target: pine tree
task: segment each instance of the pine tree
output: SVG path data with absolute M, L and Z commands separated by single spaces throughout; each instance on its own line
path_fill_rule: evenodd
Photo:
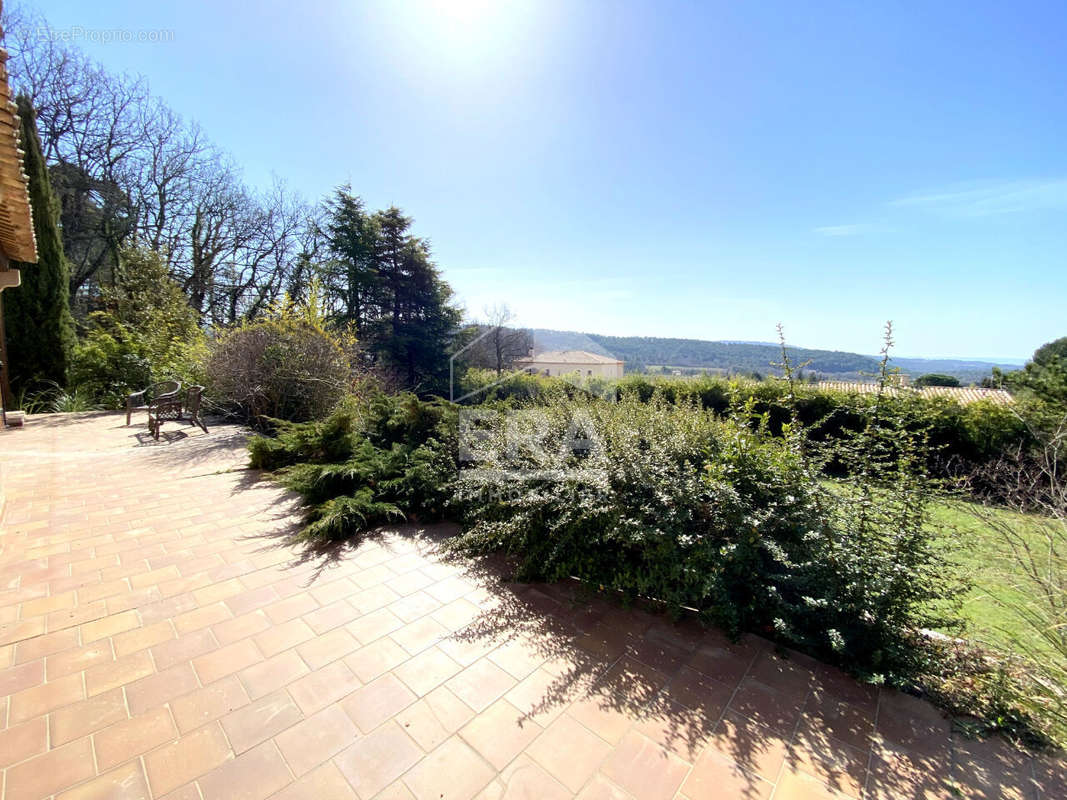
M 373 320 L 380 282 L 378 274 L 374 267 L 374 252 L 377 236 L 372 219 L 365 213 L 362 199 L 351 192 L 351 188 L 346 185 L 337 189 L 326 205 L 326 220 L 322 233 L 330 259 L 321 269 L 328 295 L 339 305 L 338 320 L 352 324 L 357 336 L 363 337 L 367 325 Z
M 452 304 L 452 290 L 443 280 L 432 260 L 428 243 L 410 232 L 413 220 L 395 206 L 375 214 L 373 218 L 377 235 L 375 265 L 380 279 L 381 293 L 377 324 L 373 328 L 371 345 L 384 365 L 394 370 L 407 387 L 425 394 L 443 392 L 448 365 L 448 349 L 460 322 L 460 313 Z
M 363 346 L 377 364 L 391 371 L 408 388 L 424 393 L 443 392 L 448 373 L 448 350 L 462 315 L 452 304 L 452 291 L 432 263 L 428 242 L 411 234 L 412 219 L 395 207 L 367 215 L 361 199 L 343 185 L 327 203 L 322 233 L 331 260 L 318 266 L 337 311 L 336 320 L 353 324 Z
M 17 103 L 20 126 L 20 144 L 24 152 L 24 169 L 27 176 L 38 255 L 37 264 L 12 262 L 12 266 L 21 270 L 21 285 L 6 291 L 3 297 L 11 383 L 14 392 L 41 390 L 51 383 L 65 385 L 70 354 L 75 342 L 74 324 L 69 305 L 69 266 L 63 250 L 59 226 L 59 204 L 53 196 L 37 130 L 34 110 L 28 98 L 19 95 Z
M 461 313 L 453 304 L 453 290 L 442 278 L 431 260 L 425 243 L 420 240 L 413 245 L 407 273 L 400 287 L 400 302 L 401 313 L 394 340 L 393 363 L 406 377 L 407 385 L 424 393 L 443 393 L 448 369 L 448 351 L 461 319 Z

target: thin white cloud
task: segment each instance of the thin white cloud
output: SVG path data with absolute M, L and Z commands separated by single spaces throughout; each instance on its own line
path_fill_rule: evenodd
M 1067 179 L 1033 179 L 1012 181 L 988 181 L 962 185 L 948 191 L 921 193 L 889 202 L 891 206 L 903 208 L 915 208 L 943 216 L 962 218 L 1053 210 L 1067 210 Z
M 816 234 L 828 237 L 848 237 L 861 235 L 875 231 L 875 226 L 867 224 L 847 224 L 845 225 L 837 225 L 817 227 L 813 229 Z

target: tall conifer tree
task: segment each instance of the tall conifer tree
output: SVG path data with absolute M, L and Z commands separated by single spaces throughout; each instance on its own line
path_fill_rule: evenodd
M 3 296 L 11 384 L 14 392 L 39 390 L 51 383 L 65 385 L 70 354 L 75 342 L 74 324 L 69 305 L 69 266 L 64 254 L 59 226 L 59 204 L 53 195 L 36 125 L 35 113 L 28 98 L 19 95 L 17 103 L 20 126 L 20 145 L 24 152 L 23 162 L 28 184 L 38 255 L 37 264 L 12 262 L 12 266 L 21 270 L 21 285 L 6 291 Z

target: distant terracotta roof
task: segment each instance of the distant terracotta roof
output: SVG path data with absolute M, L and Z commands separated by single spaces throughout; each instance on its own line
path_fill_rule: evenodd
M 23 170 L 22 152 L 19 145 L 19 133 L 20 125 L 16 105 L 12 100 L 6 65 L 9 55 L 0 47 L 0 246 L 9 259 L 33 263 L 37 261 L 37 251 L 27 186 L 27 178 Z
M 549 351 L 536 354 L 531 358 L 517 359 L 515 363 L 526 364 L 542 363 L 559 364 L 623 364 L 621 360 L 607 357 L 586 351 L 576 350 L 569 350 L 565 351 Z
M 910 388 L 925 397 L 943 397 L 953 400 L 961 405 L 965 405 L 983 400 L 999 405 L 1008 405 L 1014 402 L 1010 393 L 1004 390 L 973 387 L 952 387 L 932 386 Z M 861 382 L 821 381 L 817 384 L 820 389 L 850 393 L 873 393 L 877 391 L 877 384 Z M 890 393 L 896 393 L 899 389 L 890 387 L 886 389 Z

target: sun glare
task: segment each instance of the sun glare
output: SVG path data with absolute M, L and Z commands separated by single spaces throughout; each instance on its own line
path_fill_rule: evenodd
M 544 6 L 531 2 L 502 2 L 498 0 L 417 0 L 394 7 L 403 11 L 398 14 L 402 37 L 425 53 L 457 66 L 466 64 L 471 66 L 482 65 L 504 56 L 514 55 L 515 49 L 524 45 L 533 35 Z
M 428 0 L 427 4 L 441 19 L 449 19 L 461 24 L 476 24 L 506 5 L 492 0 Z

